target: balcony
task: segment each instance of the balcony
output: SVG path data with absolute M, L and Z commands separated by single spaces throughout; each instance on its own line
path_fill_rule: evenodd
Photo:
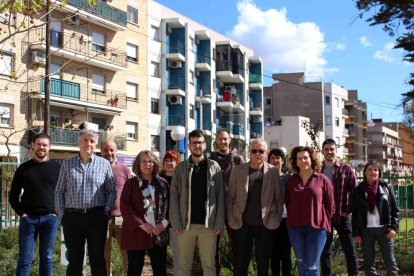
M 176 61 L 185 61 L 185 43 L 180 41 L 176 41 L 174 42 L 170 42 L 167 49 L 166 58 L 167 60 Z
M 76 129 L 77 130 L 66 128 L 50 128 L 50 136 L 52 145 L 63 146 L 78 146 L 78 142 L 80 131 Z M 126 143 L 126 136 L 115 136 L 114 141 L 116 143 L 118 150 L 127 150 Z M 98 132 L 99 139 L 97 148 L 100 148 L 100 143 L 109 136 L 108 133 L 102 132 Z M 34 136 L 34 132 L 30 132 L 30 136 Z M 38 131 L 36 129 L 36 134 Z
M 51 105 L 56 105 L 55 102 L 59 102 L 65 106 L 71 108 L 70 106 L 77 106 L 83 109 L 87 108 L 92 109 L 98 109 L 102 112 L 108 111 L 118 113 L 127 108 L 126 92 L 119 92 L 106 89 L 105 91 L 98 92 L 90 86 L 82 85 L 78 83 L 57 79 L 51 78 L 50 83 Z M 42 79 L 28 83 L 28 90 L 31 94 L 32 98 L 44 98 L 45 88 L 45 81 L 43 77 Z
M 261 90 L 263 88 L 262 83 L 262 78 L 260 74 L 250 74 L 249 77 L 249 89 L 256 90 Z
M 98 46 L 95 44 L 87 37 L 74 32 L 69 34 L 62 32 L 51 31 L 51 45 L 50 50 L 52 54 L 71 60 L 95 66 L 113 71 L 125 71 L 127 66 L 126 53 L 125 51 L 121 51 L 107 46 Z M 45 42 L 46 36 L 46 32 L 45 28 L 35 28 L 29 32 L 30 49 L 35 50 L 46 51 L 46 46 Z
M 217 77 L 223 82 L 226 83 L 244 83 L 243 70 L 239 68 L 238 70 L 233 70 L 233 66 L 230 62 L 222 61 L 217 61 L 216 64 L 216 73 Z
M 245 139 L 244 138 L 244 128 L 242 124 L 238 123 L 234 123 L 233 126 L 233 135 L 237 138 Z
M 75 13 L 84 20 L 96 24 L 109 28 L 116 31 L 125 30 L 127 25 L 127 12 L 116 8 L 109 5 L 103 1 L 99 0 L 94 1 L 95 4 L 90 4 L 90 1 L 86 0 L 67 0 L 64 6 L 57 2 L 57 9 L 62 10 L 68 12 Z
M 167 115 L 167 120 L 166 125 L 171 127 L 172 126 L 185 126 L 185 122 L 184 115 L 182 114 L 178 115 Z

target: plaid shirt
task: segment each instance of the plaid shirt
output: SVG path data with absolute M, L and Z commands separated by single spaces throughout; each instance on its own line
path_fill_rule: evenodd
M 336 161 L 334 165 L 332 176 L 332 184 L 334 188 L 334 192 L 335 212 L 333 218 L 333 223 L 336 224 L 340 222 L 341 212 L 351 213 L 352 209 L 352 194 L 354 190 L 357 186 L 357 180 L 355 174 L 350 165 Z M 323 172 L 325 167 L 325 163 L 321 171 Z
M 63 217 L 65 208 L 91 208 L 100 206 L 105 207 L 105 212 L 109 213 L 112 209 L 116 198 L 116 192 L 114 179 L 111 167 L 108 161 L 101 157 L 92 155 L 87 164 L 83 164 L 79 156 L 68 159 L 63 162 L 55 192 L 55 206 L 59 219 Z

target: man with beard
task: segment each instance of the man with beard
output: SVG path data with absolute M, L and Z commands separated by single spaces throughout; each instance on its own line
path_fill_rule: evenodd
M 39 235 L 39 275 L 52 276 L 52 260 L 54 244 L 59 223 L 55 209 L 54 191 L 58 180 L 60 168 L 60 164 L 49 159 L 50 143 L 50 137 L 45 133 L 40 133 L 35 136 L 32 144 L 33 158 L 19 166 L 16 171 L 12 182 L 10 191 L 9 202 L 16 213 L 20 216 L 19 231 L 19 256 L 16 271 L 16 275 L 29 275 L 31 270 L 33 255 L 36 245 L 36 241 Z
M 228 185 L 231 173 L 232 168 L 237 165 L 244 163 L 245 161 L 243 157 L 235 152 L 231 152 L 230 149 L 231 138 L 226 128 L 218 131 L 216 138 L 216 144 L 218 148 L 216 152 L 212 152 L 210 158 L 215 161 L 220 165 L 222 172 L 223 182 L 224 188 L 226 193 L 228 189 Z M 217 240 L 216 251 L 216 275 L 219 275 L 221 266 L 220 263 L 220 235 Z M 228 225 L 226 218 L 226 229 L 232 248 L 236 247 L 233 233 L 232 229 Z M 236 265 L 236 257 L 233 251 L 233 269 Z
M 191 271 L 195 246 L 197 244 L 199 249 L 201 262 L 204 275 L 212 276 L 216 275 L 215 264 L 216 241 L 224 227 L 224 191 L 220 166 L 214 161 L 207 158 L 203 153 L 206 148 L 204 136 L 202 130 L 195 130 L 189 133 L 189 147 L 191 154 L 188 160 L 179 163 L 175 168 L 172 180 L 170 195 L 170 222 L 176 235 L 178 262 L 178 275 L 191 275 Z

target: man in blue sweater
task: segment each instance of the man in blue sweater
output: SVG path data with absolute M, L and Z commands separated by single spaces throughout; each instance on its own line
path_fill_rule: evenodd
M 16 271 L 16 275 L 30 275 L 32 261 L 38 235 L 39 237 L 39 275 L 52 276 L 52 263 L 53 249 L 59 222 L 55 209 L 54 192 L 60 172 L 60 164 L 49 159 L 50 139 L 48 135 L 44 133 L 40 133 L 35 136 L 32 146 L 33 158 L 19 166 L 16 171 L 12 182 L 9 199 L 10 204 L 16 213 L 20 216 L 19 231 L 19 256 Z

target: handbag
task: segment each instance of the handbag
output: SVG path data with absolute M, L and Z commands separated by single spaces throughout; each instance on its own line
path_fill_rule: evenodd
M 152 238 L 153 243 L 157 246 L 160 247 L 164 247 L 168 245 L 169 241 L 169 235 L 168 231 L 164 230 L 157 236 L 153 235 Z

